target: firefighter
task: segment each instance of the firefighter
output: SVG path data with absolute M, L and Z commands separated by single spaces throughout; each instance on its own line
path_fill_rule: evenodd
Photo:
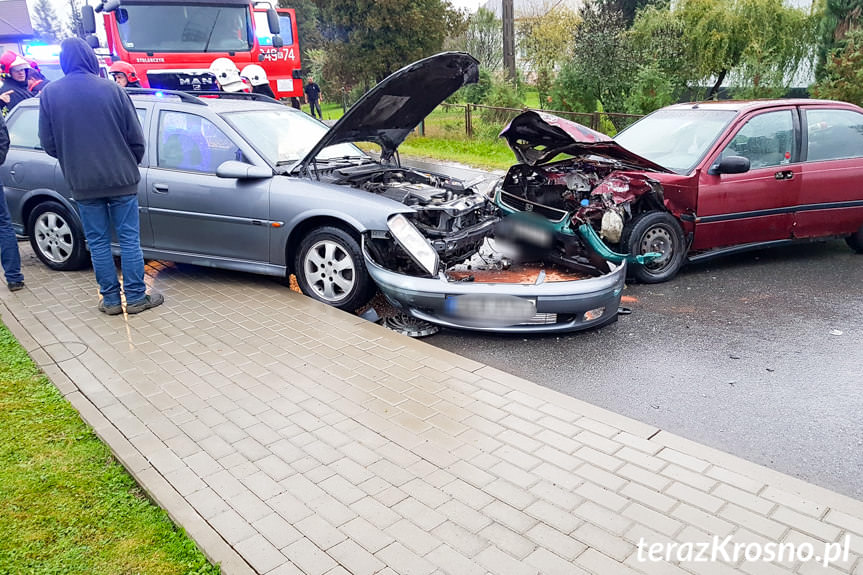
M 28 89 L 35 95 L 39 93 L 45 86 L 48 82 L 47 78 L 42 74 L 38 62 L 32 59 L 26 59 L 30 67 L 27 74 L 28 82 Z
M 122 87 L 127 88 L 140 88 L 141 85 L 135 69 L 132 64 L 122 61 L 117 61 L 112 64 L 109 69 L 109 73 L 116 83 Z
M 238 69 L 234 62 L 227 58 L 224 57 L 215 59 L 210 65 L 209 70 L 215 77 L 221 91 L 228 92 L 246 92 L 248 91 L 241 77 Z
M 0 111 L 4 116 L 23 100 L 34 96 L 28 88 L 27 72 L 31 66 L 22 57 L 11 51 L 6 51 L 0 58 L 0 71 L 4 76 L 2 86 L 0 86 Z
M 249 82 L 253 93 L 265 95 L 275 99 L 275 95 L 270 86 L 265 70 L 261 66 L 254 64 L 245 66 L 241 73 L 241 77 Z

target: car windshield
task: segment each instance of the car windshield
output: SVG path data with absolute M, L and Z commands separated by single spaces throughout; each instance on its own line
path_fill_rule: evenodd
M 224 114 L 225 119 L 235 127 L 237 131 L 273 165 L 286 165 L 302 160 L 327 131 L 327 127 L 305 114 L 287 108 L 282 110 L 274 109 L 234 112 Z M 343 143 L 325 148 L 316 156 L 320 160 L 349 157 L 354 158 L 369 159 L 361 150 L 352 144 Z
M 688 174 L 698 163 L 737 113 L 731 110 L 668 109 L 655 112 L 642 119 L 616 136 L 615 141 L 628 150 L 679 174 Z

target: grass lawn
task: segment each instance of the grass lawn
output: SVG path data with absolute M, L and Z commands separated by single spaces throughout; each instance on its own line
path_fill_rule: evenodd
M 143 574 L 150 575 L 175 574 L 216 575 L 220 569 L 211 565 L 188 537 L 172 523 L 166 513 L 150 502 L 124 468 L 114 460 L 109 450 L 82 421 L 75 410 L 32 362 L 4 325 L 0 322 L 0 535 L 0 574 L 84 574 L 91 575 Z

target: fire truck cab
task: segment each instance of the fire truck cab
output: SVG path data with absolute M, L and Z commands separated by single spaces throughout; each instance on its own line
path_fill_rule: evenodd
M 229 58 L 241 70 L 249 64 L 260 64 L 266 71 L 276 97 L 285 98 L 302 94 L 302 80 L 296 87 L 293 78 L 299 78 L 300 61 L 293 10 L 289 10 L 288 22 L 292 25 L 286 31 L 292 43 L 286 47 L 280 34 L 280 15 L 269 5 L 256 5 L 247 0 L 104 0 L 95 7 L 85 6 L 81 13 L 88 32 L 95 33 L 95 12 L 102 12 L 110 59 L 126 61 L 134 66 L 144 87 L 197 91 L 218 90 L 215 78 L 207 69 L 216 58 Z

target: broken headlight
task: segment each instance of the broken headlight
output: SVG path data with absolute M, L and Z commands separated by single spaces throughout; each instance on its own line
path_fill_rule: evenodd
M 388 227 L 395 240 L 411 257 L 417 264 L 431 275 L 436 275 L 439 264 L 439 257 L 428 241 L 410 221 L 402 214 L 397 214 L 388 219 Z

